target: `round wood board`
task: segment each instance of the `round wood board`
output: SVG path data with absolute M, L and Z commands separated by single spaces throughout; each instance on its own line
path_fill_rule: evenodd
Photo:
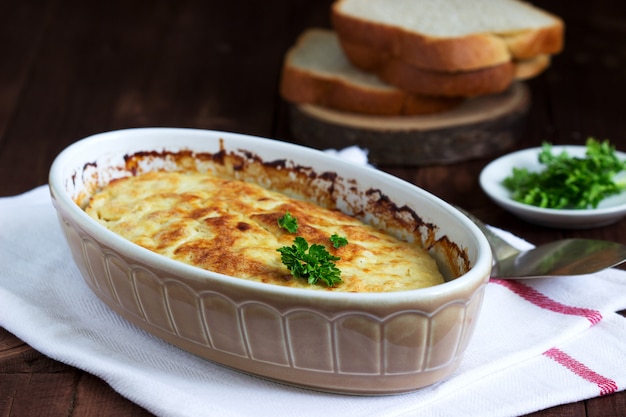
M 470 99 L 454 109 L 437 114 L 413 116 L 377 116 L 361 115 L 336 111 L 308 104 L 290 104 L 290 119 L 291 129 L 295 142 L 318 149 L 339 148 L 357 145 L 368 150 L 370 163 L 381 165 L 403 165 L 407 166 L 444 164 L 486 156 L 511 148 L 517 139 L 522 121 L 530 105 L 530 93 L 527 86 L 521 82 L 517 82 L 504 93 Z

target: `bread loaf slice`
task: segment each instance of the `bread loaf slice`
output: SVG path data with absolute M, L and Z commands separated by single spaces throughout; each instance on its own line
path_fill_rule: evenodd
M 563 46 L 564 24 L 559 17 L 521 1 L 514 0 L 339 0 L 332 5 L 331 14 L 334 28 L 343 42 L 367 47 L 373 55 L 382 54 L 384 59 L 391 57 L 421 69 L 448 72 L 468 71 L 490 67 L 517 60 L 524 60 L 542 55 L 550 55 L 560 52 Z
M 281 97 L 290 102 L 304 104 L 313 104 L 332 109 L 361 114 L 380 115 L 413 115 L 437 113 L 454 108 L 464 100 L 460 98 L 433 97 L 417 94 L 411 94 L 382 82 L 375 74 L 362 71 L 354 67 L 346 58 L 333 30 L 312 28 L 304 31 L 285 56 L 280 84 Z

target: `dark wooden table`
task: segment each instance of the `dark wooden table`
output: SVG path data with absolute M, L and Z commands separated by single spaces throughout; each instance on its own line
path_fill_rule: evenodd
M 94 133 L 126 127 L 161 126 L 189 127 L 233 131 L 292 141 L 286 107 L 277 94 L 281 62 L 285 51 L 304 27 L 329 25 L 329 0 L 274 0 L 266 2 L 194 0 L 113 0 L 106 1 L 62 0 L 0 0 L 0 196 L 15 195 L 46 183 L 48 170 L 55 155 L 72 142 Z M 546 73 L 528 83 L 532 92 L 532 105 L 516 148 L 538 146 L 543 140 L 558 144 L 582 144 L 588 136 L 611 140 L 619 149 L 626 150 L 626 107 L 626 10 L 620 0 L 597 0 L 593 2 L 552 1 L 544 0 L 535 3 L 561 16 L 567 24 L 566 47 Z M 115 393 L 106 383 L 91 375 L 43 356 L 8 332 L 0 328 L 0 416 L 145 416 L 149 413 Z M 420 186 L 454 204 L 461 205 L 492 224 L 509 230 L 536 244 L 568 236 L 577 236 L 622 241 L 626 240 L 626 221 L 605 228 L 577 231 L 556 230 L 530 225 L 497 208 L 480 190 L 477 180 L 478 173 L 495 155 L 455 164 L 423 167 L 379 167 Z M 537 412 L 533 416 L 626 416 L 626 391 L 615 394 Z

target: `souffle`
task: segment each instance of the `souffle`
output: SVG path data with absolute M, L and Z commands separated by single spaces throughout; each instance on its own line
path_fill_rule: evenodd
M 186 172 L 151 172 L 114 180 L 93 195 L 85 209 L 88 214 L 110 230 L 145 248 L 178 261 L 228 276 L 290 287 L 349 292 L 382 292 L 418 289 L 443 283 L 443 278 L 434 259 L 417 243 L 404 242 L 349 215 L 275 192 L 252 183 L 217 176 L 210 173 Z M 311 247 L 321 245 L 340 273 L 340 282 L 329 286 L 319 282 L 312 284 L 306 279 L 293 274 L 282 258 L 281 248 L 293 248 L 297 237 Z M 293 219 L 297 224 L 297 230 L 289 230 L 280 223 L 286 218 Z M 339 237 L 343 243 L 335 246 L 331 237 Z

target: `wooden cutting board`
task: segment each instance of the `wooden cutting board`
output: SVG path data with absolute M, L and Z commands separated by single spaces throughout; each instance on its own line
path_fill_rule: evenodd
M 517 82 L 509 90 L 500 94 L 469 99 L 458 107 L 448 111 L 431 115 L 407 116 L 367 116 L 336 111 L 308 104 L 290 104 L 290 127 L 296 143 L 319 149 L 333 148 L 338 149 L 353 145 L 368 149 L 370 162 L 379 165 L 403 165 L 408 166 L 446 164 L 495 154 L 512 147 L 519 135 L 520 127 L 530 105 L 530 93 L 525 83 Z

